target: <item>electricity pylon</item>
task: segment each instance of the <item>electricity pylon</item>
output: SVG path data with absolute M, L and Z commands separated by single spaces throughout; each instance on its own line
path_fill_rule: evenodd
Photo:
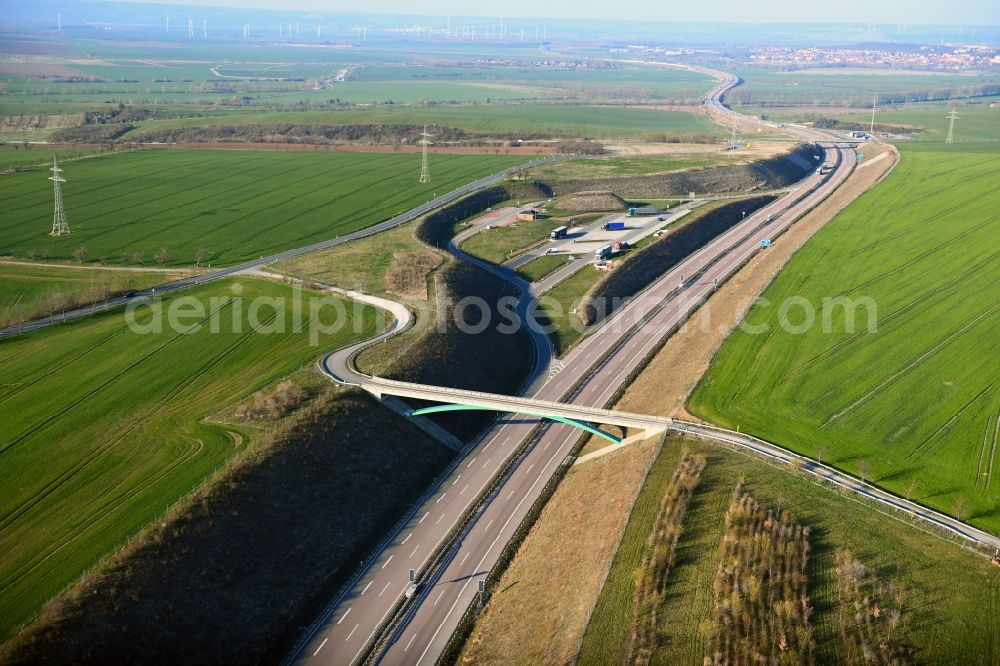
M 52 229 L 49 235 L 56 236 L 66 235 L 70 233 L 69 225 L 66 218 L 61 191 L 61 183 L 67 182 L 61 176 L 62 169 L 58 167 L 57 157 L 53 155 L 53 166 L 50 170 L 53 172 L 53 176 L 48 179 L 53 182 L 54 192 L 54 212 Z
M 950 119 L 949 127 L 947 137 L 945 142 L 949 144 L 954 143 L 954 128 L 955 120 L 958 119 L 957 110 L 953 107 L 952 107 L 947 117 Z
M 428 158 L 428 147 L 432 143 L 428 138 L 433 135 L 427 133 L 425 124 L 424 131 L 419 135 L 423 138 L 418 142 L 422 147 L 422 155 L 421 172 L 419 180 L 420 183 L 429 183 L 431 179 L 429 171 Z

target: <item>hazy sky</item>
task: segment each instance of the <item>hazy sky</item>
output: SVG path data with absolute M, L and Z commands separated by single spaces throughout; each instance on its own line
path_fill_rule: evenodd
M 591 0 L 506 0 L 496 3 L 471 3 L 465 0 L 368 0 L 364 3 L 316 0 L 130 0 L 142 2 L 153 1 L 162 3 L 331 12 L 343 11 L 432 15 L 458 15 L 526 17 L 609 18 L 630 20 L 768 22 L 829 22 L 988 25 L 1000 25 L 1000 0 L 946 0 L 933 2 L 929 0 L 835 0 L 714 0 L 698 2 L 680 2 L 676 0 L 618 0 L 614 2 L 599 2 Z

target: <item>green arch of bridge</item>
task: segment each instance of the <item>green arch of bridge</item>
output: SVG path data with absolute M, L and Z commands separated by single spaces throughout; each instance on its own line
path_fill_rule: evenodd
M 621 438 L 581 421 L 537 412 L 519 409 L 502 409 L 482 407 L 463 404 L 442 404 L 409 411 L 410 416 L 416 416 L 444 412 L 473 410 L 488 411 L 502 411 L 510 413 L 534 416 L 570 425 L 617 444 L 622 442 Z

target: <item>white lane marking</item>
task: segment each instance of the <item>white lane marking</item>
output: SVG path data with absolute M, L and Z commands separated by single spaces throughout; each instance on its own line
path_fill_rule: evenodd
M 444 493 L 437 499 L 435 503 L 439 503 L 446 495 L 448 493 Z
M 461 477 L 461 474 L 460 474 L 456 476 L 452 484 L 453 485 L 455 485 Z
M 395 555 L 390 555 L 390 556 L 382 566 L 381 569 L 383 569 L 390 563 L 394 556 Z
M 470 466 L 474 463 L 478 456 L 477 456 L 475 457 L 474 457 L 470 460 L 469 465 Z
M 527 469 L 525 473 L 528 474 L 534 466 L 534 463 L 532 463 Z
M 435 601 L 433 605 L 436 605 L 441 598 L 442 598 L 445 591 L 443 588 L 442 590 L 438 597 Z
M 405 545 L 406 543 L 412 535 L 412 531 L 401 543 L 401 545 Z
M 471 551 L 467 552 L 466 552 L 465 556 L 462 559 L 459 566 L 464 565 L 464 564 L 466 560 L 469 556 L 471 553 Z
M 495 519 L 491 519 L 487 525 L 484 531 L 488 530 L 491 525 L 493 524 L 494 520 Z
M 513 497 L 514 493 L 514 492 L 512 489 L 510 493 L 509 493 L 507 498 L 509 499 Z
M 408 642 L 404 648 L 404 654 L 408 648 L 409 648 L 416 636 L 416 634 L 414 634 Z
M 437 520 L 436 522 L 435 520 L 435 525 L 439 524 L 443 518 L 444 516 L 444 514 L 442 513 Z
M 358 624 L 357 623 L 348 636 L 345 640 L 345 642 L 349 641 L 358 627 L 360 625 Z
M 411 553 L 410 558 L 412 558 L 415 554 L 419 547 L 419 544 L 417 544 Z
M 465 490 L 467 490 L 469 486 L 467 483 L 459 494 L 461 495 L 464 494 Z
M 373 583 L 373 581 L 369 581 L 369 582 L 364 588 L 360 594 L 359 596 L 360 596 L 364 595 L 371 586 Z
M 391 583 L 389 581 L 379 594 L 378 596 L 381 597 L 384 593 L 389 587 Z
M 490 461 L 488 458 L 483 464 L 483 469 L 485 469 L 489 463 Z
M 348 608 L 347 610 L 337 623 L 337 625 L 340 625 L 350 612 L 352 608 Z
M 543 451 L 546 450 L 550 443 L 548 440 L 545 445 L 544 445 L 542 449 Z
M 324 638 L 324 639 L 319 646 L 315 651 L 313 654 L 314 658 L 317 655 L 320 650 L 324 647 L 328 640 L 328 638 Z
M 418 524 L 422 523 L 425 518 L 429 515 L 429 512 L 426 512 L 418 522 Z

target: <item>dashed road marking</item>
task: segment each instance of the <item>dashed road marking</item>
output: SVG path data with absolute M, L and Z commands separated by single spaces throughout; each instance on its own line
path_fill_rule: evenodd
M 362 591 L 359 596 L 364 595 L 371 586 L 373 583 L 373 581 L 369 581 Z
M 388 559 L 386 561 L 382 566 L 381 569 L 383 569 L 390 563 L 394 556 L 395 555 L 390 555 Z
M 315 657 L 323 647 L 324 647 L 328 640 L 328 638 L 324 638 L 324 639 L 316 650 L 314 651 L 313 656 Z
M 356 624 L 354 628 L 353 628 L 348 636 L 345 640 L 345 642 L 349 641 L 358 627 L 359 625 L 360 624 Z

